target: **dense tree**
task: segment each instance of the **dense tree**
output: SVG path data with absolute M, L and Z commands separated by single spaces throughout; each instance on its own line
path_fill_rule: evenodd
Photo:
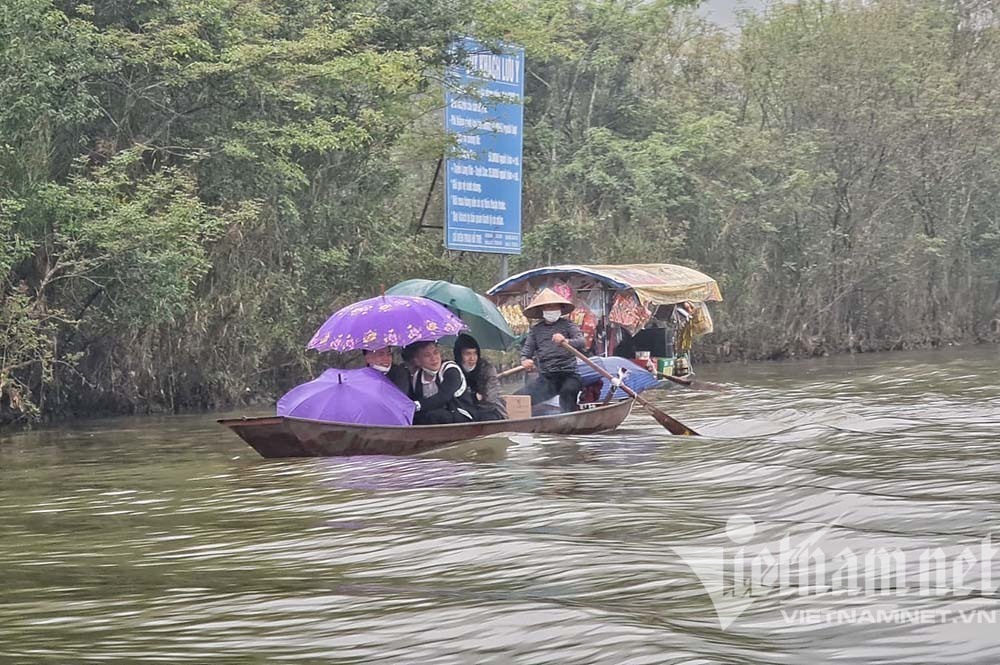
M 528 57 L 525 152 L 525 254 L 512 262 L 515 269 L 561 261 L 673 261 L 701 268 L 719 279 L 728 301 L 717 309 L 717 333 L 701 348 L 713 356 L 764 357 L 915 346 L 991 338 L 1000 316 L 1000 210 L 994 200 L 1000 166 L 1000 47 L 994 6 L 986 0 L 800 0 L 749 19 L 736 39 L 703 22 L 682 0 L 351 0 L 339 3 L 293 0 L 167 0 L 160 2 L 9 0 L 0 7 L 0 372 L 0 423 L 80 412 L 210 407 L 273 394 L 324 362 L 304 353 L 302 343 L 333 308 L 410 276 L 444 277 L 486 289 L 496 273 L 497 257 L 444 252 L 438 235 L 415 227 L 438 157 L 449 146 L 440 124 L 442 73 L 460 34 L 524 43 Z M 440 189 L 433 193 L 430 218 L 440 219 Z

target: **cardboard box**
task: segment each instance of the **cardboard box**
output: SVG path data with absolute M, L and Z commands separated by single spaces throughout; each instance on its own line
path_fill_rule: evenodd
M 531 417 L 531 399 L 529 395 L 504 395 L 503 398 L 505 400 L 509 420 L 515 420 L 525 419 Z

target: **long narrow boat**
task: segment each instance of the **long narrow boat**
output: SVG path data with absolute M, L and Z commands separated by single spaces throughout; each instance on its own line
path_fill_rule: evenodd
M 372 426 L 282 417 L 268 417 L 225 419 L 217 421 L 232 430 L 265 458 L 370 455 L 407 455 L 421 453 L 462 441 L 504 433 L 590 434 L 612 430 L 618 427 L 631 411 L 633 399 L 570 413 L 521 419 L 442 425 L 408 426 Z

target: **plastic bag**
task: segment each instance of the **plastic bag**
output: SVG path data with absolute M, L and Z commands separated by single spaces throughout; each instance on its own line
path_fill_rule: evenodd
M 702 302 L 694 303 L 695 307 L 690 324 L 692 329 L 691 331 L 694 337 L 698 338 L 714 331 L 713 322 L 706 303 Z

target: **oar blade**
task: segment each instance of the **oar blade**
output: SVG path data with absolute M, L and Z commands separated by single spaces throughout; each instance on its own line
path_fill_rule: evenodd
M 659 423 L 672 434 L 684 436 L 699 436 L 699 434 L 691 428 L 676 420 L 660 410 L 654 407 L 647 409 L 658 423 Z
M 722 384 L 682 377 L 678 377 L 667 374 L 658 374 L 658 377 L 668 380 L 676 384 L 684 386 L 694 390 L 723 391 L 727 388 Z

